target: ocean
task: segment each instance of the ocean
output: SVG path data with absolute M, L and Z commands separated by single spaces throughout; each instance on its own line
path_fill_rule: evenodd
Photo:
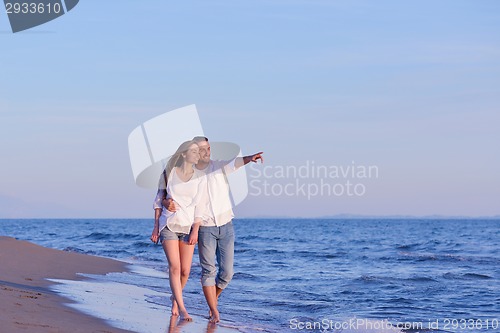
M 352 332 L 356 325 L 385 324 L 389 327 L 399 326 L 405 332 L 500 332 L 500 220 L 454 219 L 235 219 L 235 275 L 231 283 L 221 296 L 219 308 L 223 322 L 243 332 Z M 107 277 L 93 277 L 96 283 L 105 281 L 107 286 L 124 285 L 147 296 L 145 301 L 134 295 L 136 306 L 164 311 L 166 319 L 169 312 L 167 263 L 162 248 L 149 240 L 153 225 L 153 219 L 27 219 L 23 220 L 0 220 L 0 234 L 61 250 L 108 257 L 125 261 L 133 268 L 130 273 L 111 274 Z M 200 287 L 200 268 L 196 249 L 192 272 L 184 293 L 186 305 L 191 314 L 205 317 L 208 311 Z M 74 297 L 82 303 L 91 302 L 80 294 Z M 66 293 L 78 293 L 77 288 L 67 288 Z M 120 302 L 127 302 L 127 295 L 121 295 Z

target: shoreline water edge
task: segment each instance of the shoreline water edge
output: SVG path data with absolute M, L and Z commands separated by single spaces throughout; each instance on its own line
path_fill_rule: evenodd
M 148 275 L 148 271 L 137 269 L 127 263 L 112 259 L 46 248 L 29 242 L 8 237 L 0 236 L 0 319 L 2 330 L 10 333 L 32 331 L 39 333 L 68 332 L 83 333 L 96 332 L 115 333 L 138 332 L 150 333 L 161 332 L 208 332 L 229 333 L 238 331 L 226 327 L 209 324 L 205 318 L 194 316 L 194 322 L 180 322 L 177 317 L 169 317 L 169 308 L 161 305 L 154 306 L 146 300 L 154 291 L 110 280 L 121 275 L 136 272 Z M 167 298 L 168 295 L 156 292 L 156 296 Z

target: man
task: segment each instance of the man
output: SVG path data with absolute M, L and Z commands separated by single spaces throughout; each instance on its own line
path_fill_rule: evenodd
M 200 226 L 198 241 L 198 250 L 202 274 L 201 283 L 206 300 L 210 310 L 210 322 L 215 323 L 221 321 L 217 306 L 219 296 L 231 280 L 234 273 L 233 267 L 234 263 L 234 231 L 232 221 L 234 217 L 226 175 L 251 162 L 263 161 L 262 152 L 243 157 L 239 157 L 229 161 L 217 161 L 211 160 L 210 143 L 206 137 L 196 137 L 192 139 L 198 144 L 200 158 L 194 169 L 200 172 L 204 172 L 207 176 L 207 181 L 209 201 L 206 217 Z M 164 199 L 162 202 L 168 210 L 175 211 L 175 206 L 172 199 Z M 218 272 L 216 265 L 216 260 L 218 265 Z

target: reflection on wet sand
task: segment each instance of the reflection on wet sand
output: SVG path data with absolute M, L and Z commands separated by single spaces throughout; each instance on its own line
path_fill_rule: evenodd
M 191 322 L 179 319 L 179 316 L 172 316 L 171 315 L 167 333 L 191 333 L 195 332 L 204 333 L 217 333 L 215 332 L 221 333 L 228 332 L 228 330 L 224 328 L 219 326 L 215 323 L 208 322 L 204 331 L 201 323 Z

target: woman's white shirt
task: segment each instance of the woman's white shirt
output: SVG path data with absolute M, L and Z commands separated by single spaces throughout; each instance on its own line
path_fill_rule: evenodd
M 200 223 L 206 214 L 208 201 L 207 182 L 206 173 L 198 171 L 194 167 L 194 172 L 190 180 L 185 182 L 177 175 L 177 168 L 174 168 L 168 177 L 167 188 L 167 196 L 173 199 L 176 204 L 176 212 L 170 212 L 163 206 L 162 213 L 159 219 L 159 227 L 160 233 L 166 226 L 171 232 L 189 234 L 191 227 L 193 223 Z

